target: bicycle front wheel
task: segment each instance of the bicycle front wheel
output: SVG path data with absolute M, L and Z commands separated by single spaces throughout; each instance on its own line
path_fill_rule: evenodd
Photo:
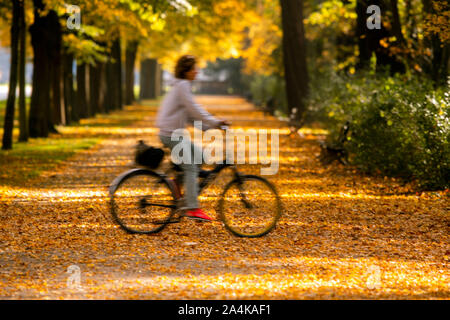
M 225 188 L 219 202 L 219 215 L 226 228 L 234 235 L 242 237 L 259 237 L 265 235 L 273 229 L 281 215 L 282 209 L 281 201 L 274 186 L 268 181 L 261 177 L 253 175 L 242 175 L 229 183 Z
M 152 171 L 144 169 L 134 169 L 117 178 L 110 188 L 110 198 L 112 214 L 118 224 L 129 233 L 143 233 L 141 234 L 155 233 L 163 229 L 174 214 L 176 209 L 176 204 L 172 189 L 164 177 Z

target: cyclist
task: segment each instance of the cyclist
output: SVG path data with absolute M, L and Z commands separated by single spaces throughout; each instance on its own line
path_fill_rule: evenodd
M 172 84 L 172 88 L 165 96 L 161 105 L 158 110 L 156 125 L 159 129 L 159 137 L 162 143 L 171 150 L 179 143 L 189 143 L 191 151 L 191 160 L 187 163 L 180 163 L 184 173 L 184 188 L 185 192 L 184 205 L 181 209 L 185 210 L 184 215 L 190 218 L 206 221 L 213 220 L 199 208 L 198 195 L 198 176 L 199 166 L 194 163 L 194 156 L 195 152 L 203 153 L 200 147 L 195 145 L 190 141 L 172 141 L 171 136 L 173 131 L 177 129 L 184 129 L 187 124 L 197 120 L 202 120 L 202 130 L 206 130 L 210 128 L 216 128 L 221 126 L 230 125 L 227 121 L 218 119 L 213 116 L 194 101 L 191 89 L 191 83 L 195 78 L 198 72 L 196 64 L 196 58 L 191 55 L 184 55 L 178 59 L 175 69 L 175 78 Z

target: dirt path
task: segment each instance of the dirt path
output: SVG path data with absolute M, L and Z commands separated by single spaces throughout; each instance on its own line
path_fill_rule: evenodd
M 230 235 L 219 222 L 200 224 L 187 221 L 168 227 L 158 234 L 149 236 L 129 235 L 117 227 L 111 219 L 107 199 L 107 187 L 116 175 L 130 167 L 134 143 L 140 138 L 152 144 L 159 144 L 154 126 L 155 108 L 149 108 L 148 116 L 127 129 L 104 128 L 111 136 L 92 149 L 80 153 L 68 160 L 56 170 L 49 172 L 19 188 L 13 186 L 1 195 L 0 203 L 0 298 L 5 299 L 219 299 L 308 299 L 371 298 L 406 299 L 450 298 L 448 261 L 449 251 L 449 197 L 441 194 L 403 194 L 404 188 L 393 179 L 377 179 L 360 175 L 351 169 L 334 164 L 327 168 L 322 167 L 316 158 L 319 152 L 317 140 L 324 138 L 305 129 L 303 138 L 291 139 L 280 121 L 267 117 L 240 98 L 202 96 L 197 99 L 212 112 L 233 121 L 234 127 L 251 128 L 280 128 L 280 166 L 278 174 L 268 177 L 277 187 L 286 209 L 276 229 L 264 238 L 242 239 Z M 80 289 L 68 286 L 69 267 L 80 270 Z M 216 198 L 208 194 L 200 199 L 205 210 L 215 216 Z M 246 165 L 241 170 L 259 174 L 259 167 Z

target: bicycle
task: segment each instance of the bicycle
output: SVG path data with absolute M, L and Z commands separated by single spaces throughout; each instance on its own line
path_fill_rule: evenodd
M 109 188 L 111 211 L 115 220 L 123 229 L 129 233 L 150 234 L 159 232 L 170 223 L 179 223 L 184 216 L 181 207 L 183 203 L 182 185 L 183 171 L 180 166 L 171 161 L 169 170 L 163 173 L 159 173 L 146 167 L 135 168 L 127 171 L 116 177 Z M 199 169 L 199 194 L 226 168 L 232 168 L 234 177 L 223 189 L 217 207 L 218 215 L 227 230 L 238 237 L 261 237 L 273 230 L 282 213 L 282 203 L 274 186 L 265 178 L 255 175 L 240 174 L 236 166 L 225 162 L 217 164 L 210 170 Z M 170 172 L 175 172 L 175 177 L 168 176 Z

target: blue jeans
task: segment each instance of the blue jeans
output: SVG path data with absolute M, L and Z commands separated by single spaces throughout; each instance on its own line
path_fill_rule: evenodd
M 179 154 L 187 161 L 182 162 L 178 165 L 183 169 L 184 175 L 184 204 L 182 209 L 194 209 L 199 208 L 198 197 L 198 174 L 200 165 L 194 163 L 194 158 L 195 152 L 201 155 L 203 154 L 202 149 L 194 144 L 190 140 L 184 141 L 172 141 L 171 137 L 159 135 L 159 137 L 162 143 L 171 150 L 180 143 L 188 143 L 187 147 L 190 148 L 190 156 L 183 157 L 183 153 Z M 172 152 L 171 157 L 175 157 L 177 159 L 172 159 L 172 161 L 176 160 L 180 160 L 179 155 Z M 204 161 L 203 156 L 200 157 L 202 164 Z

